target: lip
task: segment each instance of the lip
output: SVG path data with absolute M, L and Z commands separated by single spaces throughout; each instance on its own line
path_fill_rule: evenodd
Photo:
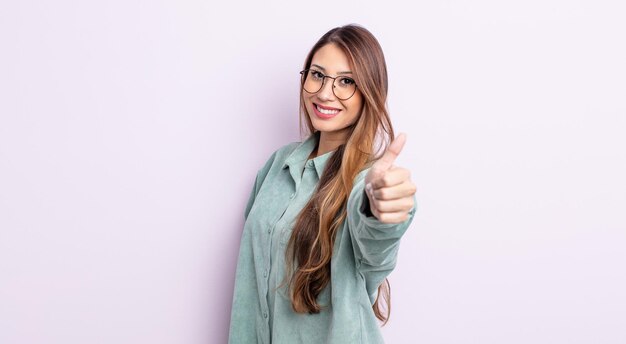
M 324 119 L 328 119 L 332 118 L 336 116 L 340 113 L 341 109 L 333 108 L 334 107 L 323 106 L 315 103 L 311 103 L 313 104 L 313 110 L 316 115 L 320 118 Z M 336 114 L 332 115 L 323 114 L 317 110 L 317 106 L 318 106 L 323 109 L 328 110 L 336 110 L 340 111 Z

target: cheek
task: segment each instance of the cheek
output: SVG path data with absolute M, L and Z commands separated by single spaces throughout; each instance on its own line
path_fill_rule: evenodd
M 363 103 L 361 99 L 356 99 L 348 105 L 348 107 L 349 111 L 352 116 L 359 117 L 362 111 Z
M 303 99 L 304 105 L 307 113 L 308 115 L 311 110 L 312 106 L 312 102 L 310 98 L 306 96 L 305 95 Z
M 313 102 L 313 96 L 311 95 L 306 95 L 304 96 L 305 104 L 305 105 L 310 106 L 312 106 Z

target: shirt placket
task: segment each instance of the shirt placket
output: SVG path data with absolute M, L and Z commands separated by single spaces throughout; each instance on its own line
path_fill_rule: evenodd
M 282 214 L 273 227 L 275 232 L 269 237 L 277 236 L 273 242 L 270 238 L 270 243 L 275 243 L 276 246 L 271 245 L 270 250 L 275 250 L 274 255 L 274 260 L 269 263 L 271 269 L 268 280 L 266 287 L 269 296 L 270 288 L 276 287 L 282 280 L 285 272 L 284 261 L 280 256 L 285 254 L 284 250 L 285 246 L 282 239 L 283 236 L 290 236 L 293 229 L 289 227 L 295 225 L 295 219 L 302 208 L 310 198 L 317 181 L 317 174 L 312 160 L 308 160 L 302 173 L 301 180 L 295 190 L 290 196 L 290 200 Z M 273 294 L 274 302 L 281 302 L 281 299 L 276 300 L 277 296 Z M 276 314 L 272 314 L 273 322 L 277 321 Z
M 300 184 L 300 179 L 294 178 L 294 184 L 291 184 L 293 188 L 290 194 L 288 201 L 281 207 L 282 211 L 279 211 L 280 215 L 273 221 L 271 226 L 268 227 L 265 237 L 265 243 L 264 247 L 268 248 L 263 255 L 263 272 L 262 274 L 263 278 L 262 289 L 264 289 L 260 292 L 266 296 L 261 298 L 261 314 L 265 323 L 265 343 L 270 343 L 269 318 L 269 306 L 268 301 L 269 285 L 270 269 L 272 264 L 271 255 L 271 250 L 278 248 L 273 246 L 272 245 L 272 239 L 273 235 L 281 235 L 273 232 L 277 230 L 280 223 L 296 196 L 298 188 Z M 291 173 L 291 167 L 289 172 L 293 179 L 294 173 Z

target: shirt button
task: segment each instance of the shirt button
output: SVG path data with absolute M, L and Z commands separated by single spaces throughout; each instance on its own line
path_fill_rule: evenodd
M 267 277 L 267 270 L 264 270 L 263 277 Z
M 263 314 L 264 318 L 267 318 L 268 316 L 268 315 L 265 311 Z

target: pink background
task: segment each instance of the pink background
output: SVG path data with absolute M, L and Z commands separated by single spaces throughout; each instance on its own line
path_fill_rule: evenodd
M 298 131 L 298 74 L 308 49 L 328 28 L 353 22 L 363 24 L 377 36 L 386 54 L 390 77 L 389 107 L 396 132 L 407 132 L 407 143 L 397 163 L 410 169 L 418 189 L 418 213 L 401 246 L 399 262 L 392 276 L 392 320 L 383 330 L 388 343 L 625 343 L 626 314 L 626 216 L 626 85 L 625 4 L 621 1 L 437 1 L 407 2 L 319 1 L 300 4 L 295 2 L 107 1 L 23 1 L 0 3 L 0 343 L 116 343 L 224 343 L 227 338 L 235 266 L 245 204 L 256 172 L 276 148 L 300 138 Z

